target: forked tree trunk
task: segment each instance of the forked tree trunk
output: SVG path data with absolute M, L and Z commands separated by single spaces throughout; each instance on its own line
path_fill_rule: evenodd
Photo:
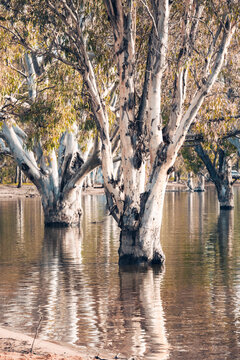
M 4 141 L 8 144 L 9 149 L 20 169 L 33 183 L 37 188 L 41 197 L 44 214 L 45 225 L 72 226 L 80 224 L 81 211 L 81 197 L 82 183 L 87 174 L 100 164 L 99 153 L 99 145 L 96 138 L 94 146 L 89 146 L 88 152 L 86 152 L 82 158 L 78 150 L 77 131 L 75 126 L 72 132 L 66 131 L 61 137 L 57 155 L 53 149 L 47 158 L 43 155 L 43 151 L 41 145 L 37 144 L 34 149 L 34 153 L 28 150 L 24 143 L 26 135 L 21 129 L 5 122 L 3 126 Z
M 208 56 L 202 67 L 200 85 L 196 88 L 188 82 L 188 76 L 194 68 L 195 59 L 195 46 L 202 45 L 197 39 L 204 16 L 204 5 L 189 1 L 184 15 L 184 20 L 180 22 L 180 31 L 176 40 L 177 59 L 174 65 L 174 79 L 168 123 L 165 125 L 162 118 L 163 111 L 161 104 L 163 80 L 168 65 L 167 58 L 172 43 L 168 42 L 169 25 L 171 20 L 170 9 L 172 3 L 168 0 L 152 0 L 150 14 L 153 25 L 149 37 L 146 66 L 140 102 L 136 101 L 139 88 L 137 73 L 138 65 L 136 54 L 136 38 L 138 6 L 137 1 L 104 0 L 114 35 L 115 55 L 119 77 L 119 126 L 121 149 L 121 179 L 114 177 L 113 156 L 111 142 L 108 107 L 105 102 L 100 83 L 95 75 L 94 67 L 89 57 L 87 42 L 84 29 L 80 27 L 70 5 L 63 2 L 64 19 L 69 16 L 71 24 L 71 43 L 80 53 L 76 52 L 80 71 L 87 86 L 95 119 L 102 140 L 102 166 L 105 190 L 110 214 L 114 217 L 121 229 L 120 250 L 119 248 L 120 263 L 137 262 L 163 262 L 163 255 L 160 242 L 160 232 L 164 197 L 168 176 L 189 129 L 195 118 L 206 96 L 212 87 L 222 67 L 225 55 L 235 28 L 229 17 L 216 30 L 215 22 L 207 52 Z M 144 182 L 142 176 L 150 157 L 150 171 Z M 48 3 L 54 17 L 59 11 L 57 5 Z M 65 24 L 69 33 L 68 23 Z
M 81 205 L 81 187 L 77 187 L 72 190 L 70 194 L 64 196 L 60 194 L 52 201 L 52 197 L 49 192 L 41 196 L 44 214 L 45 225 L 50 226 L 60 226 L 67 227 L 79 225 L 82 212 Z

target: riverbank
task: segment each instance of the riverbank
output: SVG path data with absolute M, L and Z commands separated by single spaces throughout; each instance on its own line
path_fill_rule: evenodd
M 5 185 L 0 184 L 0 199 L 13 199 L 17 197 L 23 198 L 23 197 L 27 198 L 31 198 L 38 197 L 40 196 L 37 189 L 34 185 L 26 184 L 24 184 L 21 188 L 17 188 L 17 185 L 13 184 Z M 167 187 L 167 191 L 184 191 L 185 188 L 186 190 L 186 185 L 177 183 L 168 183 Z M 92 188 L 88 188 L 84 190 L 83 190 L 82 194 L 84 195 L 93 194 L 104 194 L 104 188 L 102 187 L 96 187 Z
M 40 197 L 39 193 L 36 187 L 33 185 L 28 184 L 24 184 L 21 188 L 17 188 L 17 185 L 13 184 L 5 185 L 0 184 L 0 199 L 9 199 L 19 197 L 32 198 L 36 197 Z M 98 187 L 94 188 L 88 188 L 82 192 L 84 193 L 82 194 L 104 194 L 104 190 L 103 187 Z
M 94 350 L 81 347 L 75 347 L 68 344 L 63 344 L 44 340 L 37 338 L 34 343 L 33 353 L 30 352 L 34 338 L 27 335 L 8 328 L 0 327 L 0 360 L 70 360 L 84 360 L 103 359 L 107 360 L 120 359 L 119 357 L 102 350 Z
M 37 188 L 33 185 L 28 184 L 24 184 L 21 188 L 17 188 L 17 185 L 13 184 L 9 185 L 4 185 L 0 184 L 0 199 L 9 199 L 18 197 L 23 198 L 21 197 L 29 198 L 40 197 Z M 167 191 L 170 192 L 184 191 L 188 191 L 186 184 L 182 183 L 168 182 L 167 187 Z M 93 187 L 83 190 L 82 194 L 85 195 L 93 195 L 104 194 L 104 188 L 102 187 L 96 187 L 92 188 Z M 214 187 L 214 184 L 211 182 L 207 183 L 206 182 L 205 188 L 207 189 L 209 187 Z M 240 182 L 236 182 L 233 186 L 240 186 Z

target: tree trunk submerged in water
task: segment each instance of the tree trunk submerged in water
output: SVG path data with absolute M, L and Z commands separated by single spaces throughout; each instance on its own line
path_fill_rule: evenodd
M 205 190 L 205 178 L 203 174 L 201 173 L 199 173 L 198 176 L 198 182 L 197 187 L 194 188 L 194 191 L 197 192 L 204 192 Z
M 206 96 L 215 82 L 223 64 L 225 54 L 234 31 L 234 27 L 228 27 L 229 31 L 224 32 L 218 45 L 214 43 L 214 52 L 217 56 L 206 64 L 204 81 L 198 89 L 191 94 L 188 93 L 188 76 L 191 63 L 194 59 L 193 44 L 197 44 L 197 36 L 204 13 L 204 7 L 196 6 L 193 14 L 193 7 L 189 6 L 186 12 L 189 23 L 182 28 L 182 35 L 174 79 L 170 110 L 167 124 L 163 122 L 161 105 L 163 82 L 167 61 L 167 50 L 169 49 L 168 32 L 171 19 L 170 13 L 171 7 L 169 0 L 152 1 L 153 9 L 151 14 L 154 21 L 154 25 L 149 36 L 148 49 L 145 74 L 139 106 L 134 102 L 136 93 L 134 73 L 137 66 L 135 53 L 136 27 L 136 11 L 137 7 L 133 1 L 126 2 L 104 0 L 114 34 L 116 58 L 119 74 L 119 104 L 120 114 L 119 123 L 120 129 L 122 182 L 115 179 L 109 165 L 103 164 L 104 184 L 108 200 L 109 209 L 121 229 L 119 256 L 119 264 L 138 262 L 152 263 L 156 262 L 163 263 L 164 259 L 160 241 L 160 232 L 162 219 L 163 203 L 168 176 L 173 170 L 173 166 L 178 152 L 183 144 L 188 131 L 196 116 Z M 96 105 L 95 117 L 101 132 L 101 138 L 105 152 L 107 148 L 106 134 L 108 130 L 102 125 L 99 109 L 104 109 L 103 104 L 94 97 L 93 101 Z M 142 192 L 138 190 L 139 176 L 139 170 L 146 165 L 149 161 L 149 169 Z M 88 77 L 89 88 L 95 85 L 90 83 Z M 110 153 L 107 161 L 111 160 Z M 188 95 L 187 105 L 185 101 Z
M 225 210 L 230 210 L 234 208 L 234 203 L 233 188 L 229 181 L 229 179 L 222 184 L 218 189 L 217 187 L 218 199 L 220 203 L 220 209 Z
M 74 125 L 71 132 L 69 131 L 64 132 L 60 140 L 60 144 L 57 153 L 54 149 L 46 157 L 43 153 L 43 149 L 40 143 L 36 144 L 32 152 L 26 147 L 25 142 L 27 135 L 18 127 L 14 126 L 6 121 L 3 125 L 2 131 L 4 140 L 7 144 L 11 153 L 19 167 L 23 172 L 33 183 L 37 188 L 41 197 L 45 221 L 45 225 L 68 226 L 74 226 L 80 224 L 80 218 L 82 213 L 81 206 L 81 196 L 82 182 L 87 174 L 100 164 L 99 153 L 99 144 L 96 137 L 95 143 L 90 144 L 88 151 L 84 155 L 80 152 L 77 139 L 78 128 Z
M 152 264 L 156 263 L 161 264 L 164 262 L 165 258 L 161 245 L 160 240 L 161 221 L 159 218 L 159 225 L 154 227 L 151 224 L 151 220 L 148 228 L 146 222 L 143 228 L 133 231 L 122 229 L 120 235 L 119 261 L 120 266 L 121 265 L 137 263 L 147 263 Z
M 216 168 L 207 153 L 200 144 L 195 147 L 196 152 L 201 159 L 205 165 L 215 186 L 217 191 L 218 199 L 220 205 L 220 209 L 230 210 L 234 208 L 233 186 L 232 175 L 231 176 L 232 165 L 231 158 L 225 155 L 224 151 L 221 149 L 219 149 L 219 160 L 218 165 Z
M 75 226 L 79 225 L 82 213 L 81 202 L 81 187 L 76 187 L 78 188 L 72 190 L 72 194 L 64 197 L 60 196 L 56 201 L 51 202 L 48 193 L 45 197 L 41 196 L 44 214 L 44 221 L 46 226 L 57 226 L 68 227 Z
M 153 29 L 149 32 L 148 45 L 143 81 L 138 83 L 137 71 L 138 67 L 138 57 L 136 53 L 136 43 L 138 27 L 138 4 L 134 1 L 103 0 L 112 26 L 116 63 L 119 100 L 117 108 L 119 109 L 119 126 L 121 150 L 121 175 L 120 179 L 114 175 L 113 157 L 109 121 L 112 111 L 105 100 L 104 89 L 95 74 L 94 67 L 88 52 L 88 42 L 85 31 L 72 16 L 75 10 L 68 12 L 72 5 L 63 5 L 61 12 L 55 4 L 51 6 L 53 16 L 65 16 L 66 12 L 71 18 L 71 31 L 78 35 L 71 40 L 79 53 L 73 61 L 72 66 L 77 66 L 87 87 L 91 102 L 91 107 L 102 142 L 102 165 L 104 184 L 109 210 L 121 229 L 120 262 L 157 262 L 162 263 L 164 259 L 160 243 L 160 236 L 163 202 L 167 180 L 177 155 L 202 104 L 217 78 L 223 64 L 225 55 L 236 26 L 227 17 L 225 27 L 221 23 L 217 30 L 214 22 L 213 34 L 216 30 L 216 42 L 206 36 L 204 41 L 209 42 L 209 56 L 201 72 L 200 86 L 196 87 L 191 84 L 188 77 L 195 65 L 197 69 L 194 47 L 197 46 L 199 53 L 202 53 L 198 36 L 205 19 L 204 6 L 193 6 L 193 2 L 188 3 L 184 16 L 179 16 L 180 37 L 175 38 L 178 50 L 174 71 L 169 78 L 165 77 L 168 64 L 168 55 L 172 45 L 172 35 L 168 42 L 168 33 L 172 26 L 171 3 L 167 0 L 152 0 L 151 15 L 153 22 Z M 161 105 L 163 90 L 167 80 L 173 78 L 167 122 L 163 121 L 163 109 Z M 150 167 L 144 182 L 139 175 L 149 160 Z M 207 7 L 205 16 L 209 16 Z M 113 62 L 108 70 L 112 70 Z M 143 189 L 139 190 L 143 183 Z
M 119 264 L 143 263 L 155 264 L 153 263 L 163 264 L 165 257 L 162 249 L 160 237 L 164 200 L 168 176 L 167 171 L 163 169 L 163 171 L 158 175 L 158 179 L 153 179 L 151 189 L 144 193 L 140 194 L 141 200 L 139 210 L 137 211 L 136 207 L 132 207 L 131 201 L 129 204 L 129 208 L 124 210 L 125 211 L 120 222 L 121 232 L 120 237 L 119 260 Z

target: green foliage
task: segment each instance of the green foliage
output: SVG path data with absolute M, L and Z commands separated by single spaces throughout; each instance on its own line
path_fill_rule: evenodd
M 23 69 L 22 56 L 25 50 L 21 49 L 21 45 L 30 52 L 33 51 L 44 58 L 45 73 L 37 78 L 37 98 L 34 104 L 29 104 L 30 108 L 26 111 L 20 107 L 17 114 L 29 135 L 31 144 L 35 136 L 42 140 L 46 149 L 57 145 L 59 135 L 75 121 L 80 124 L 83 134 L 79 136 L 83 140 L 87 133 L 95 130 L 94 120 L 89 99 L 88 90 L 82 80 L 81 55 L 78 44 L 79 34 L 74 22 L 62 1 L 57 1 L 57 7 L 53 10 L 47 0 L 2 0 L 0 4 L 1 22 L 14 33 L 7 42 L 3 40 L 2 48 L 8 48 L 9 44 L 16 47 L 11 50 L 12 54 L 7 53 L 6 58 Z M 207 61 L 214 62 L 215 55 L 210 59 L 208 55 L 209 44 L 212 40 L 219 24 L 222 24 L 227 14 L 235 15 L 237 20 L 239 10 L 234 2 L 216 0 L 195 2 L 189 14 L 193 15 L 195 7 L 200 4 L 205 6 L 200 22 L 198 34 L 193 45 L 189 40 L 186 29 L 187 21 L 189 27 L 194 24 L 195 18 L 186 18 L 189 2 L 181 1 L 173 1 L 171 9 L 169 28 L 169 47 L 167 55 L 168 63 L 163 79 L 162 105 L 161 109 L 163 125 L 167 124 L 173 106 L 172 99 L 175 91 L 174 86 L 180 68 L 187 70 L 189 80 L 184 107 L 186 111 L 194 93 L 204 84 L 205 66 Z M 114 83 L 118 77 L 118 70 L 116 64 L 114 42 L 112 31 L 103 1 L 85 0 L 74 0 L 66 3 L 74 9 L 79 23 L 83 29 L 84 43 L 91 58 L 99 92 L 101 96 L 113 81 Z M 231 46 L 229 59 L 221 74 L 221 78 L 215 85 L 210 95 L 206 100 L 195 124 L 194 131 L 198 133 L 204 133 L 206 140 L 205 145 L 217 147 L 221 138 L 235 125 L 233 118 L 239 111 L 239 104 L 227 95 L 233 86 L 229 86 L 229 78 L 235 71 L 239 73 L 239 65 L 236 65 L 235 56 L 239 48 L 239 40 L 237 36 L 235 42 Z M 141 1 L 135 3 L 137 16 L 135 78 L 135 105 L 139 104 L 145 73 L 149 37 L 152 27 L 152 18 Z M 20 77 L 19 73 L 14 79 L 11 72 L 7 72 L 6 76 L 11 76 L 11 80 L 7 78 L 2 80 L 6 87 L 1 90 L 2 96 L 10 92 L 17 93 L 22 102 L 26 100 L 26 84 L 19 87 Z M 103 101 L 111 125 L 117 118 L 110 108 L 110 98 L 107 94 Z M 226 121 L 216 122 L 210 120 L 223 117 Z M 62 64 L 56 61 L 53 56 L 61 58 Z M 240 88 L 235 78 L 233 83 Z M 147 1 L 151 13 L 151 2 Z M 218 38 L 217 43 L 222 39 Z
M 198 157 L 193 147 L 183 147 L 181 150 L 181 155 L 183 158 L 186 171 L 187 172 L 191 172 L 191 171 L 196 175 L 202 170 L 203 166 L 202 162 Z
M 0 73 L 0 102 L 2 107 L 5 103 L 5 95 L 13 95 L 15 99 L 13 103 L 5 109 L 20 125 L 28 135 L 28 146 L 32 147 L 36 140 L 41 140 L 45 151 L 48 152 L 54 147 L 58 147 L 60 135 L 67 129 L 71 129 L 72 124 L 76 122 L 87 131 L 94 128 L 94 123 L 89 108 L 88 97 L 84 95 L 83 84 L 79 72 L 57 60 L 45 56 L 40 58 L 42 62 L 39 74 L 35 74 L 35 79 L 37 95 L 33 102 L 30 98 L 29 100 L 27 79 L 24 75 L 26 71 L 24 60 L 24 55 L 27 50 L 11 37 L 6 37 L 6 33 L 1 31 L 0 43 L 2 50 L 0 58 L 0 66 L 2 71 Z M 36 46 L 41 48 L 41 38 L 36 30 L 31 36 L 26 35 L 26 39 Z M 28 23 L 28 29 L 33 28 Z M 86 118 L 86 126 L 83 124 Z M 28 55 L 31 56 L 31 50 Z M 88 112 L 88 116 L 84 115 Z M 6 19 L 4 23 L 6 26 Z
M 0 183 L 3 183 L 8 184 L 13 183 L 15 179 L 16 165 L 13 159 L 7 156 L 0 155 Z

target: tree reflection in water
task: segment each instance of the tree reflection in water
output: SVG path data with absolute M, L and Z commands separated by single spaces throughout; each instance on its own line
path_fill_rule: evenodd
M 234 211 L 219 211 L 215 192 L 209 190 L 203 194 L 169 193 L 166 197 L 162 236 L 167 259 L 164 274 L 157 268 L 118 268 L 118 240 L 119 230 L 115 222 L 106 214 L 105 198 L 101 196 L 83 196 L 84 215 L 80 229 L 49 228 L 44 230 L 40 202 L 35 199 L 0 203 L 0 321 L 27 333 L 34 334 L 40 315 L 44 315 L 40 331 L 41 337 L 83 345 L 106 348 L 116 353 L 121 350 L 128 357 L 134 354 L 137 358 L 146 360 L 173 359 L 202 359 L 239 358 L 240 304 L 240 277 L 239 206 L 237 201 Z M 240 202 L 240 190 L 236 198 Z
M 111 217 L 107 217 L 104 221 L 104 233 L 106 237 L 103 242 L 108 244 L 107 249 L 104 244 L 96 246 L 96 260 L 93 262 L 92 253 L 88 248 L 93 240 L 88 236 L 84 245 L 81 233 L 78 229 L 48 229 L 45 234 L 44 259 L 48 259 L 47 263 L 42 270 L 46 273 L 42 275 L 43 282 L 41 287 L 47 290 L 43 297 L 45 301 L 44 307 L 41 305 L 44 321 L 41 331 L 42 335 L 57 334 L 61 328 L 68 340 L 79 345 L 87 344 L 96 347 L 102 346 L 116 351 L 120 349 L 127 356 L 133 355 L 141 356 L 145 359 L 168 359 L 168 346 L 164 324 L 164 317 L 160 295 L 160 289 L 162 274 L 159 268 L 130 268 L 118 269 L 118 265 L 111 262 L 111 232 L 114 228 Z M 107 262 L 103 261 L 105 252 L 110 252 Z
M 130 267 L 120 268 L 119 272 L 120 284 L 120 298 L 122 313 L 122 317 L 124 320 L 123 327 L 125 344 L 121 343 L 121 348 L 132 349 L 132 354 L 141 356 L 145 359 L 168 359 L 169 349 L 165 328 L 165 321 L 161 298 L 161 292 L 160 290 L 163 273 L 160 267 L 147 268 Z
M 85 196 L 83 200 L 84 212 L 84 217 L 80 228 L 47 228 L 43 231 L 42 215 L 37 202 L 32 202 L 32 209 L 30 202 L 16 201 L 16 210 L 15 225 L 8 227 L 8 237 L 4 241 L 4 247 L 18 250 L 2 253 L 2 262 L 7 261 L 9 265 L 14 261 L 16 266 L 11 271 L 18 271 L 18 276 L 11 280 L 7 274 L 8 270 L 2 274 L 9 287 L 10 280 L 13 291 L 4 294 L 4 302 L 0 303 L 1 311 L 0 321 L 28 333 L 33 334 L 42 314 L 43 318 L 40 330 L 40 337 L 66 342 L 110 349 L 116 353 L 122 350 L 127 357 L 134 355 L 146 359 L 165 359 L 168 355 L 168 348 L 164 325 L 164 317 L 160 295 L 160 288 L 163 275 L 158 268 L 141 269 L 131 268 L 118 269 L 118 229 L 116 223 L 105 212 L 105 201 L 104 197 Z M 16 251 L 19 252 L 19 245 L 25 260 L 20 256 L 16 258 Z M 13 240 L 16 233 L 17 241 Z

